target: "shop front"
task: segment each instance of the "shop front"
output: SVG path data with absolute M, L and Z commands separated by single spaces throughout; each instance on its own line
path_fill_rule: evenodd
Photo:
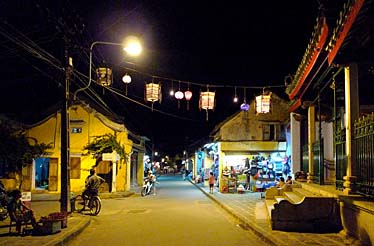
M 244 141 L 246 142 L 221 142 L 217 143 L 219 147 L 219 174 L 218 178 L 219 182 L 219 191 L 223 193 L 231 193 L 244 191 L 242 189 L 256 191 L 255 183 L 268 183 L 275 182 L 276 178 L 284 175 L 285 166 L 287 162 L 286 149 L 286 142 Z

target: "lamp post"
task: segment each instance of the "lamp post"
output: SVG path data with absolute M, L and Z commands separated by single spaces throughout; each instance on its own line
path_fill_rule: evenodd
M 128 54 L 132 56 L 138 56 L 142 51 L 142 47 L 139 40 L 135 37 L 131 36 L 126 39 L 124 43 L 119 43 L 103 41 L 96 41 L 92 43 L 89 49 L 89 80 L 87 86 L 84 87 L 77 90 L 74 94 L 74 99 L 76 99 L 76 94 L 81 91 L 88 89 L 90 87 L 92 78 L 92 60 L 93 50 L 94 46 L 99 44 L 102 45 L 122 46 L 124 51 Z
M 94 46 L 99 44 L 104 45 L 124 46 L 123 47 L 124 51 L 126 51 L 129 55 L 133 56 L 137 56 L 141 53 L 142 49 L 141 45 L 139 41 L 136 37 L 131 36 L 131 37 L 126 38 L 125 42 L 124 43 L 120 43 L 101 41 L 96 41 L 91 44 L 89 50 L 89 73 L 88 75 L 89 79 L 88 83 L 86 86 L 75 91 L 74 96 L 74 100 L 76 100 L 76 96 L 78 92 L 88 89 L 90 87 L 92 79 L 92 60 L 93 50 Z M 113 151 L 112 156 L 113 167 L 112 176 L 112 192 L 116 192 L 116 173 L 117 155 L 115 151 Z M 131 82 L 131 79 L 127 73 L 123 79 L 123 83 L 127 83 Z M 69 130 L 67 133 L 63 133 L 67 135 L 67 141 L 69 141 Z M 127 87 L 126 89 L 126 94 L 127 92 Z M 66 120 L 69 121 L 69 119 Z

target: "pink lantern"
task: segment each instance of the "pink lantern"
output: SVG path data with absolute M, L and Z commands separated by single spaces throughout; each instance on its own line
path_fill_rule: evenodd
M 188 90 L 186 91 L 185 91 L 184 95 L 187 101 L 187 110 L 189 110 L 189 102 L 192 97 L 192 92 Z

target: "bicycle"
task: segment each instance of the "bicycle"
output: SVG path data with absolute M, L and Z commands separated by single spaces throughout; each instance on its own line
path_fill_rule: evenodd
M 101 209 L 101 200 L 99 196 L 97 195 L 92 195 L 88 197 L 86 196 L 81 195 L 77 195 L 74 199 L 75 210 L 76 210 L 81 213 L 81 212 L 86 211 L 86 207 L 90 212 L 92 216 L 94 216 L 98 215 Z

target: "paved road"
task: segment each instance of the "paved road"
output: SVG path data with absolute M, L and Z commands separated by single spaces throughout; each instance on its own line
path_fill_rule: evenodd
M 157 194 L 143 197 L 138 194 L 128 198 L 123 198 L 104 200 L 101 213 L 96 217 L 92 217 L 91 225 L 68 244 L 72 246 L 91 245 L 129 245 L 133 246 L 140 245 L 202 245 L 207 246 L 228 245 L 232 246 L 239 245 L 266 245 L 261 239 L 255 236 L 252 232 L 241 227 L 234 218 L 208 198 L 199 190 L 190 183 L 181 179 L 179 176 L 163 176 L 159 178 L 160 184 L 157 185 Z

